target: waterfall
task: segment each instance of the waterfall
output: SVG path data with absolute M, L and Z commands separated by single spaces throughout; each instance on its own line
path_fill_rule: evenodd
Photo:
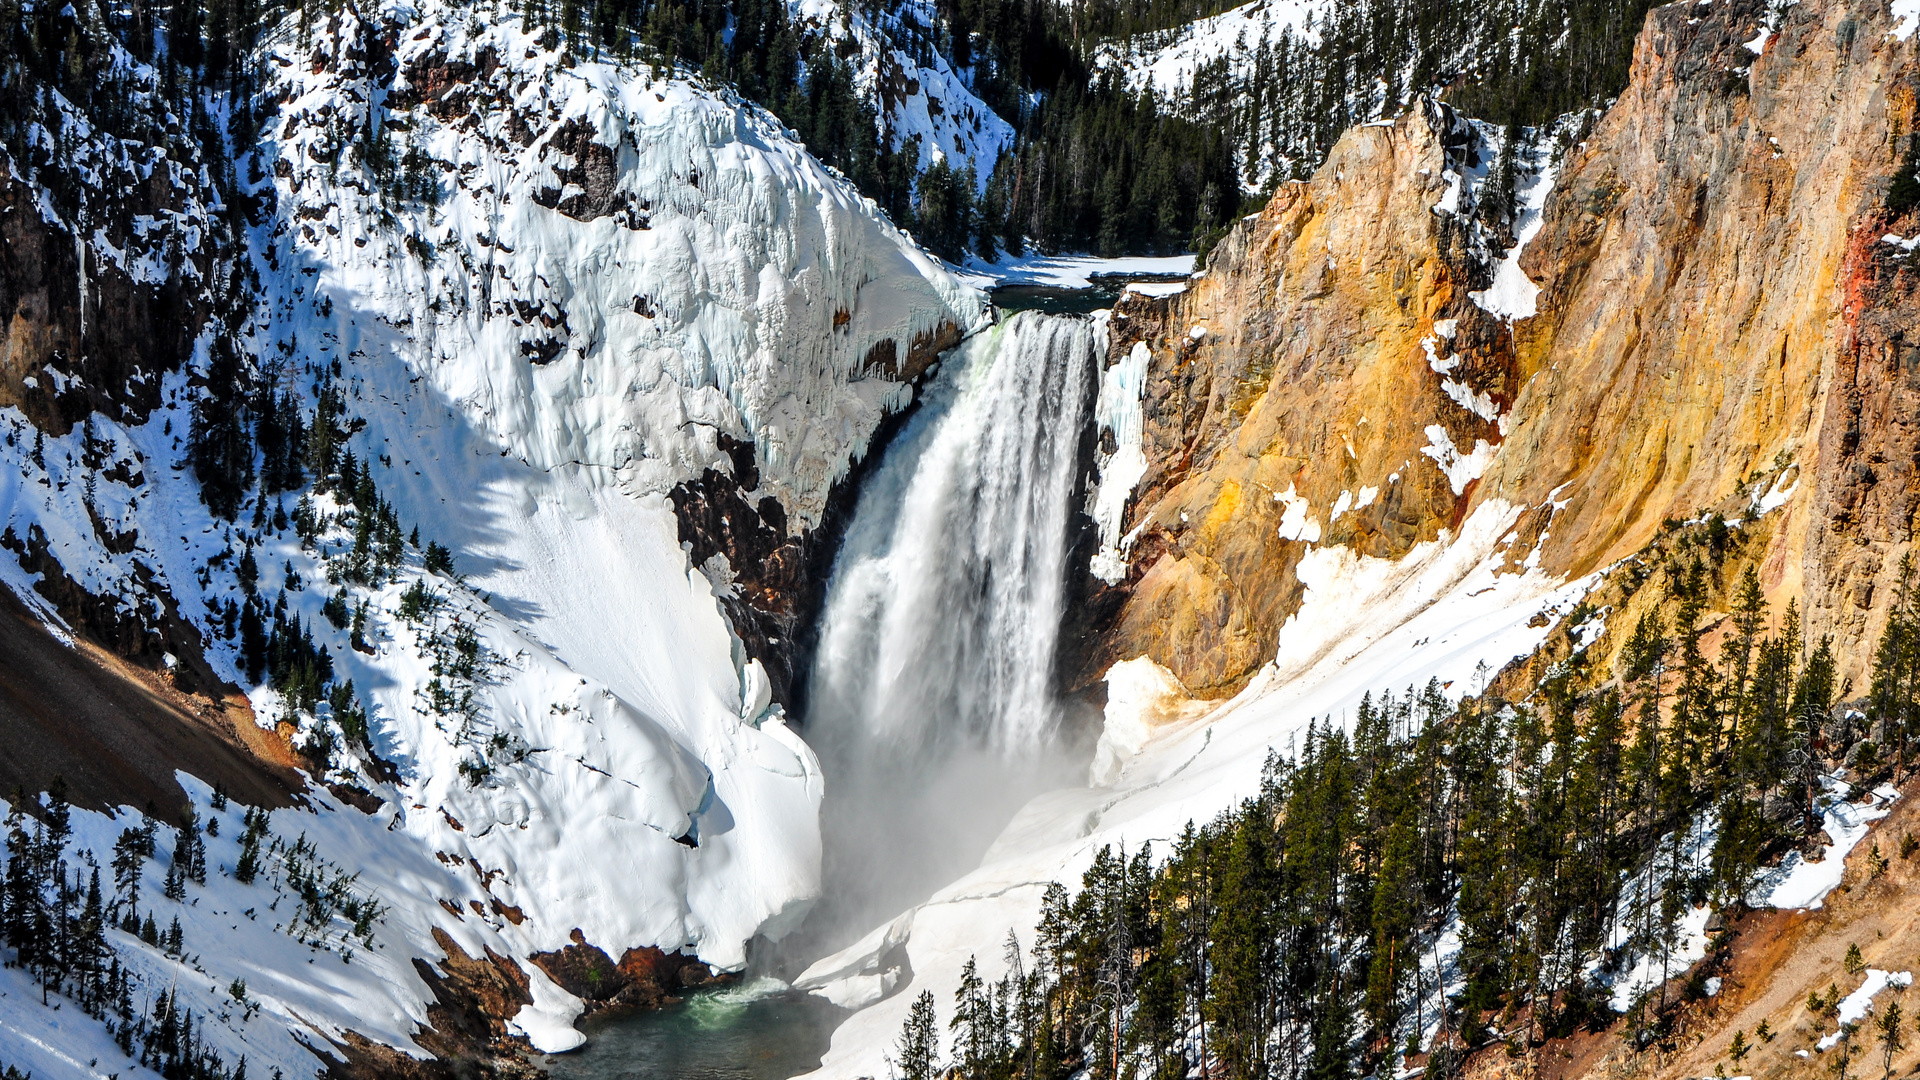
M 928 388 L 920 410 L 890 446 L 862 491 L 829 584 L 813 668 L 806 731 L 826 768 L 824 936 L 842 939 L 904 909 L 972 867 L 1020 803 L 1068 774 L 1052 676 L 1067 584 L 1069 538 L 1084 435 L 1097 379 L 1096 328 L 1089 319 L 1024 312 L 961 346 Z

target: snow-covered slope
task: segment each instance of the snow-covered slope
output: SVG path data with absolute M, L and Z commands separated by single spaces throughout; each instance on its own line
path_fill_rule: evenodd
M 1096 55 L 1096 67 L 1117 70 L 1129 86 L 1137 90 L 1150 89 L 1165 100 L 1190 94 L 1196 73 L 1208 65 L 1224 62 L 1237 82 L 1250 78 L 1263 48 L 1278 48 L 1284 34 L 1310 46 L 1318 44 L 1317 22 L 1325 5 L 1321 0 L 1256 0 L 1244 6 L 1167 31 L 1143 35 L 1103 45 Z
M 434 995 L 410 959 L 442 960 L 441 933 L 468 955 L 523 959 L 582 937 L 617 956 L 628 947 L 686 948 L 719 967 L 740 966 L 748 939 L 791 929 L 817 891 L 819 773 L 812 752 L 791 732 L 717 606 L 727 569 L 689 567 L 666 493 L 704 470 L 734 471 L 725 439 L 752 443 L 760 497 L 777 499 L 792 530 L 810 526 L 885 414 L 909 399 L 898 359 L 982 318 L 983 302 L 755 108 L 689 83 L 603 63 L 566 64 L 510 18 L 483 18 L 437 3 L 392 5 L 286 25 L 264 45 L 266 133 L 255 157 L 240 159 L 240 185 L 269 209 L 248 236 L 261 285 L 252 317 L 235 331 L 272 386 L 309 410 L 324 385 L 341 395 L 350 449 L 402 524 L 456 551 L 463 581 L 428 571 L 416 546 L 366 585 L 343 570 L 362 518 L 338 489 L 310 500 L 319 521 L 305 540 L 275 510 L 294 511 L 295 496 L 245 496 L 237 523 L 215 521 L 198 500 L 182 445 L 214 332 L 203 335 L 188 371 L 166 376 L 152 415 L 39 438 L 18 409 L 8 409 L 0 514 L 19 536 L 43 532 L 51 556 L 89 591 L 127 597 L 163 592 L 200 631 L 216 672 L 248 688 L 259 722 L 343 734 L 330 705 L 305 712 L 245 678 L 230 614 L 240 553 L 254 555 L 260 594 L 304 624 L 368 711 L 372 752 L 339 756 L 333 778 L 369 789 L 383 805 L 370 816 L 315 793 L 312 808 L 276 811 L 273 834 L 307 839 L 389 909 L 351 959 L 313 952 L 269 928 L 268 895 L 223 876 L 232 854 L 210 839 L 209 878 L 177 905 L 150 888 L 162 925 L 175 907 L 201 971 L 178 981 L 209 1016 L 232 978 L 245 978 L 262 1009 L 199 1029 L 230 1063 L 245 1052 L 256 1075 L 310 1073 L 315 1061 L 297 1039 L 357 1032 L 406 1050 Z M 64 1037 L 38 1041 L 9 987 L 7 1061 L 45 1077 L 141 1072 Z M 534 1001 L 518 1023 L 543 1048 L 570 1046 L 580 1004 L 523 961 Z M 105 864 L 118 823 L 80 813 L 77 841 Z M 360 649 L 322 611 L 336 594 L 362 617 Z M 33 578 L 7 559 L 5 580 L 28 598 Z M 142 974 L 174 979 L 157 959 Z
M 904 390 L 872 368 L 874 346 L 892 340 L 900 353 L 942 323 L 972 324 L 982 303 L 795 144 L 760 110 L 677 81 L 656 82 L 605 64 L 566 65 L 510 20 L 485 24 L 393 8 L 368 25 L 347 14 L 315 45 L 314 62 L 286 36 L 268 46 L 285 118 L 271 151 L 292 260 L 355 330 L 378 320 L 397 325 L 434 390 L 466 411 L 500 450 L 542 471 L 577 465 L 635 493 L 662 492 L 714 461 L 717 435 L 753 439 L 764 480 L 803 526 L 816 521 L 827 490 Z M 401 156 L 417 153 L 444 206 L 381 197 L 334 176 L 328 157 L 369 129 Z M 392 60 L 379 56 L 385 38 L 397 39 Z
M 866 6 L 834 0 L 788 0 L 795 21 L 853 52 L 855 83 L 862 97 L 877 102 L 884 139 L 896 151 L 917 136 L 920 145 L 919 170 L 943 159 L 955 169 L 973 168 L 977 193 L 984 190 L 1000 153 L 1013 149 L 1014 133 L 1011 123 L 994 112 L 973 92 L 970 72 L 957 71 L 936 49 L 910 50 L 906 47 L 915 35 L 924 39 L 938 23 L 934 3 L 914 0 L 876 15 Z

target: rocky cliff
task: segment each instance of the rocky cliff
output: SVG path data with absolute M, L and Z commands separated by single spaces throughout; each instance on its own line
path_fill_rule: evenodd
M 1240 223 L 1185 292 L 1161 299 L 1131 296 L 1115 311 L 1112 360 L 1144 344 L 1152 353 L 1143 405 L 1148 466 L 1123 525 L 1132 542 L 1127 576 L 1092 610 L 1111 628 L 1078 678 L 1090 682 L 1113 661 L 1145 654 L 1173 671 L 1197 697 L 1234 692 L 1266 660 L 1303 590 L 1293 571 L 1309 545 L 1346 545 L 1363 554 L 1393 558 L 1495 499 L 1528 508 L 1507 550 L 1513 562 L 1578 576 L 1644 548 L 1667 523 L 1719 508 L 1735 519 L 1778 506 L 1762 580 L 1777 602 L 1803 595 L 1812 635 L 1833 633 L 1856 690 L 1884 615 L 1893 566 L 1911 538 L 1914 394 L 1909 390 L 1914 279 L 1900 234 L 1914 225 L 1886 207 L 1914 114 L 1914 50 L 1881 2 L 1798 3 L 1772 15 L 1763 3 L 1736 2 L 1656 8 L 1639 38 L 1630 87 L 1589 131 L 1535 136 L 1536 160 L 1520 155 L 1520 211 L 1504 223 L 1480 211 L 1493 136 L 1432 110 L 1348 132 L 1312 181 L 1281 186 L 1263 212 Z M 1503 252 L 1505 224 L 1525 246 Z M 1536 218 L 1525 204 L 1552 185 Z
M 1349 132 L 1311 182 L 1284 184 L 1262 212 L 1239 223 L 1186 292 L 1159 300 L 1129 292 L 1115 309 L 1110 347 L 1115 360 L 1142 344 L 1152 351 L 1142 405 L 1146 467 L 1124 528 L 1133 540 L 1113 631 L 1085 674 L 1094 677 L 1112 661 L 1144 654 L 1173 671 L 1197 696 L 1216 697 L 1234 691 L 1274 653 L 1280 627 L 1299 604 L 1302 587 L 1294 571 L 1310 545 L 1344 544 L 1373 557 L 1394 558 L 1458 521 L 1500 430 L 1498 417 L 1515 392 L 1511 352 L 1501 327 L 1472 306 L 1466 295 L 1487 276 L 1463 188 L 1466 175 L 1486 168 L 1472 129 L 1441 106 Z M 1093 601 L 1114 606 L 1117 593 Z

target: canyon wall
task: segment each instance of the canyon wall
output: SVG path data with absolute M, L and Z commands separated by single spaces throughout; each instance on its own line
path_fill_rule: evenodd
M 1163 299 L 1130 294 L 1116 310 L 1110 363 L 1144 343 L 1152 352 L 1143 404 L 1148 469 L 1127 512 L 1128 574 L 1090 608 L 1105 632 L 1074 680 L 1084 686 L 1117 660 L 1145 654 L 1173 671 L 1197 697 L 1233 693 L 1268 659 L 1303 590 L 1293 570 L 1309 545 L 1342 545 L 1385 559 L 1452 530 L 1479 505 L 1497 499 L 1528 508 L 1506 550 L 1512 563 L 1577 577 L 1644 548 L 1670 519 L 1777 512 L 1762 579 L 1777 603 L 1802 596 L 1812 635 L 1834 633 L 1853 692 L 1858 691 L 1912 527 L 1915 401 L 1907 373 L 1920 358 L 1904 336 L 1916 313 L 1906 247 L 1882 239 L 1912 225 L 1885 207 L 1914 113 L 1913 47 L 1878 0 L 1794 4 L 1771 27 L 1761 2 L 1659 7 L 1647 18 L 1627 91 L 1588 131 L 1569 127 L 1520 177 L 1522 211 L 1511 223 L 1477 210 L 1495 134 L 1466 126 L 1439 107 L 1348 132 L 1312 181 L 1283 185 L 1261 213 L 1241 221 L 1186 291 Z M 1524 241 L 1514 272 L 1506 225 Z M 1533 220 L 1525 197 L 1551 183 Z

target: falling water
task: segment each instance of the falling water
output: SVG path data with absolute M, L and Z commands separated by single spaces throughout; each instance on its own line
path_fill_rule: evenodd
M 1068 576 L 1068 542 L 1083 439 L 1097 375 L 1094 325 L 1086 319 L 1024 312 L 961 346 L 863 490 L 830 583 L 812 676 L 806 731 L 826 769 L 826 899 L 815 923 L 823 944 L 838 943 L 918 901 L 973 866 L 1022 800 L 1064 777 L 1067 761 L 1052 677 Z

